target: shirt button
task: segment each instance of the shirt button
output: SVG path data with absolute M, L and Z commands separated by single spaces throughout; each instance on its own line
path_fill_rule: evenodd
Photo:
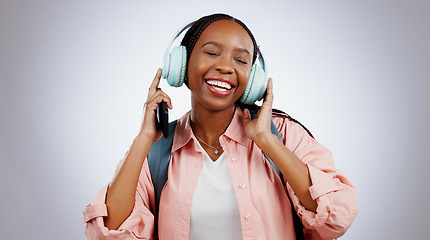
M 246 188 L 246 184 L 239 184 L 239 188 L 242 189 Z
M 245 215 L 244 218 L 245 220 L 249 220 L 251 217 L 251 215 Z
M 232 162 L 236 162 L 238 160 L 234 157 L 232 157 L 231 160 Z

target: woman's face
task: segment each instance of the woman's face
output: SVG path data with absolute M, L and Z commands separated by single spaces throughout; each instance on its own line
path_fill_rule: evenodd
M 198 104 L 207 109 L 217 111 L 232 107 L 244 92 L 252 66 L 252 60 L 254 47 L 250 36 L 243 27 L 234 21 L 226 20 L 220 20 L 211 24 L 203 31 L 195 45 L 190 57 L 187 70 L 188 82 L 192 97 L 193 104 Z

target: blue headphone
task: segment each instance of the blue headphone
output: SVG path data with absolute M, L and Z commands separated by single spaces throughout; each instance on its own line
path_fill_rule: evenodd
M 187 51 L 185 46 L 179 46 L 175 47 L 170 51 L 173 43 L 185 30 L 192 26 L 195 22 L 191 22 L 182 28 L 174 35 L 167 48 L 163 59 L 162 76 L 167 81 L 170 86 L 176 87 L 180 87 L 184 82 L 186 71 Z M 267 77 L 264 59 L 260 51 L 258 51 L 257 56 L 261 67 L 254 63 L 252 67 L 246 88 L 240 99 L 240 102 L 251 105 L 257 101 L 263 99 L 267 86 Z

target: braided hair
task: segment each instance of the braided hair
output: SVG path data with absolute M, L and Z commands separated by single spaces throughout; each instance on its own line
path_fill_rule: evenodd
M 228 20 L 236 22 L 240 25 L 246 30 L 250 37 L 253 43 L 254 49 L 253 58 L 252 63 L 254 63 L 257 57 L 258 47 L 255 39 L 253 35 L 246 25 L 241 21 L 229 15 L 225 14 L 219 13 L 205 16 L 196 21 L 188 30 L 184 36 L 183 41 L 182 39 L 181 45 L 186 47 L 187 51 L 187 64 L 188 64 L 191 53 L 197 41 L 204 30 L 212 23 L 216 21 L 223 20 Z

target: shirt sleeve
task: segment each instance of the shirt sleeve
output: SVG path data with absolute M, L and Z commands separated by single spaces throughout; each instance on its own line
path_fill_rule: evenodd
M 108 186 L 103 187 L 98 193 L 95 198 L 90 204 L 86 206 L 83 212 L 83 220 L 86 225 L 85 234 L 89 240 L 102 240 L 125 239 L 153 239 L 154 227 L 154 216 L 151 211 L 155 205 L 154 190 L 151 179 L 147 161 L 145 160 L 139 179 L 135 197 L 135 205 L 130 215 L 120 226 L 117 230 L 110 230 L 105 227 L 103 217 L 108 216 L 107 211 L 107 207 L 105 203 Z M 128 153 L 119 164 L 116 172 L 119 170 Z
M 274 117 L 273 120 L 279 131 L 287 148 L 288 148 L 300 159 L 307 165 L 311 179 L 312 185 L 309 189 L 312 198 L 317 201 L 318 206 L 315 213 L 306 209 L 300 202 L 287 182 L 286 187 L 297 213 L 305 228 L 305 235 L 316 236 L 309 239 L 333 239 L 342 236 L 351 225 L 357 213 L 357 203 L 356 190 L 343 173 L 335 168 L 332 153 L 310 136 L 304 128 L 295 122 L 288 119 L 289 118 Z

